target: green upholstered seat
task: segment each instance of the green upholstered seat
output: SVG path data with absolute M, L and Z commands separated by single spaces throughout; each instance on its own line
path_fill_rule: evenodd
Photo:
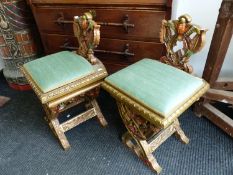
M 45 93 L 52 90 L 81 78 L 94 72 L 94 69 L 92 65 L 84 58 L 72 52 L 67 51 L 64 51 L 49 55 L 25 64 L 24 65 L 25 70 L 26 70 L 36 84 L 41 90 L 41 91 Z
M 105 79 L 106 82 L 114 87 L 131 98 L 141 103 L 146 107 L 165 118 L 169 117 L 173 112 L 181 106 L 204 86 L 205 82 L 201 79 L 193 76 L 185 72 L 173 67 L 159 62 L 154 60 L 148 59 L 144 59 L 132 65 L 113 74 Z

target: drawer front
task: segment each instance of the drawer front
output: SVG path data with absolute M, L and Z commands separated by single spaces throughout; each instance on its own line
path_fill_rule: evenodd
M 55 53 L 64 50 L 74 50 L 72 49 L 68 49 L 68 47 L 76 47 L 78 46 L 78 42 L 76 38 L 73 36 L 69 35 L 65 35 L 49 34 L 42 33 L 41 36 L 44 48 L 45 55 Z
M 66 7 L 38 7 L 34 9 L 35 11 L 37 24 L 41 32 L 71 35 L 73 34 L 72 23 L 63 23 L 64 20 L 69 22 L 73 20 L 73 16 L 82 14 L 87 11 L 91 10 L 95 10 L 97 15 L 96 21 L 101 24 L 101 37 L 108 38 L 128 39 L 133 40 L 158 41 L 161 23 L 162 19 L 164 19 L 166 15 L 166 11 L 144 10 L 137 10 L 115 9 L 94 9 L 82 7 Z
M 122 69 L 130 65 L 120 64 L 116 64 L 112 63 L 104 62 L 104 64 L 107 70 L 108 74 L 111 74 L 117 72 L 117 71 Z
M 147 58 L 158 59 L 162 56 L 164 47 L 161 43 L 149 42 L 135 41 L 127 40 L 111 39 L 101 38 L 100 44 L 96 50 L 95 54 L 106 66 L 109 72 L 113 72 L 119 69 L 135 62 L 143 58 Z M 41 34 L 43 40 L 45 53 L 48 54 L 54 53 L 63 50 L 73 50 L 78 45 L 77 40 L 74 36 L 70 35 L 45 34 Z M 114 69 L 114 64 L 116 66 Z
M 97 51 L 99 50 L 103 52 L 106 51 L 106 53 L 96 52 L 96 55 L 104 62 L 112 63 L 117 64 L 127 64 L 125 65 L 131 64 L 142 59 L 143 58 L 147 58 L 158 59 L 162 56 L 163 50 L 163 46 L 161 43 L 149 42 L 136 41 L 126 40 L 110 39 L 102 38 L 100 44 L 97 49 Z

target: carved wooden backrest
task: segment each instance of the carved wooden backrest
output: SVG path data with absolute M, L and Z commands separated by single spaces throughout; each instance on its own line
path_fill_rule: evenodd
M 205 37 L 207 30 L 202 29 L 198 26 L 191 23 L 192 18 L 188 15 L 186 14 L 179 17 L 178 20 L 168 20 L 170 21 L 164 20 L 162 21 L 162 25 L 160 38 L 161 42 L 165 44 L 167 52 L 166 56 L 162 57 L 160 60 L 165 63 L 173 66 L 185 71 L 189 73 L 192 73 L 193 69 L 192 68 L 188 63 L 190 56 L 199 51 L 202 49 L 205 43 Z M 180 45 L 178 44 L 184 45 L 180 48 L 176 50 L 177 45 Z
M 98 45 L 100 40 L 100 25 L 96 25 L 98 24 L 92 19 L 95 17 L 95 12 L 92 11 L 84 13 L 85 14 L 81 16 L 76 16 L 74 17 L 73 28 L 75 37 L 77 37 L 79 46 L 77 52 L 77 53 L 87 59 L 91 64 L 95 64 L 96 62 L 96 58 L 94 55 L 94 47 L 95 49 Z

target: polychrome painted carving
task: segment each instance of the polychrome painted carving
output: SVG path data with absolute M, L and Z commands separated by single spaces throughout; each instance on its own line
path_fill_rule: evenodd
M 143 101 L 137 99 L 137 98 L 126 93 L 121 88 L 104 81 L 101 86 L 112 95 L 117 101 L 118 109 L 127 131 L 122 137 L 123 143 L 125 143 L 127 147 L 134 151 L 137 156 L 156 173 L 160 173 L 162 169 L 158 163 L 153 153 L 156 149 L 172 135 L 174 134 L 185 144 L 189 143 L 189 140 L 181 128 L 178 119 L 179 116 L 196 101 L 210 88 L 207 82 L 206 84 L 196 92 L 188 99 L 184 100 L 184 104 L 172 112 L 170 116 L 165 117 L 161 114 L 155 112 L 146 107 Z M 190 56 L 195 53 L 201 50 L 204 45 L 206 30 L 201 30 L 198 26 L 191 24 L 191 17 L 188 15 L 182 15 L 176 20 L 170 21 L 162 20 L 161 38 L 161 42 L 164 43 L 167 49 L 167 55 L 161 58 L 161 61 L 165 63 L 178 68 L 189 73 L 192 73 L 192 67 L 188 63 Z M 183 45 L 181 49 L 175 50 L 177 45 L 180 41 Z M 158 98 L 154 103 L 160 103 Z M 144 81 L 150 81 L 149 79 Z M 155 91 L 150 93 L 156 93 Z
M 91 118 L 96 117 L 102 127 L 107 126 L 107 122 L 102 114 L 97 102 L 95 98 L 98 96 L 100 84 L 107 75 L 107 71 L 101 61 L 94 57 L 93 52 L 94 47 L 99 43 L 99 27 L 92 19 L 93 15 L 89 12 L 82 16 L 74 18 L 74 32 L 79 42 L 79 47 L 77 53 L 81 55 L 86 59 L 92 63 L 93 71 L 88 74 L 88 75 L 76 77 L 76 79 L 67 83 L 63 85 L 58 86 L 51 90 L 45 93 L 40 89 L 36 83 L 33 78 L 23 65 L 22 71 L 32 88 L 40 100 L 46 113 L 46 117 L 45 118 L 54 134 L 58 139 L 62 146 L 66 150 L 70 148 L 69 142 L 65 134 L 65 132 L 75 127 L 81 123 Z M 61 123 L 58 119 L 59 115 L 64 111 L 72 107 L 84 104 L 86 109 L 86 110 L 80 114 L 69 119 Z M 51 66 L 51 68 L 56 68 L 56 66 Z
M 193 70 L 191 65 L 188 64 L 188 63 L 190 56 L 199 51 L 203 48 L 205 41 L 206 30 L 202 29 L 198 26 L 193 24 L 191 24 L 192 18 L 188 15 L 186 14 L 179 17 L 178 20 L 168 20 L 170 21 L 164 20 L 162 21 L 161 36 L 160 35 L 161 42 L 165 44 L 167 52 L 167 55 L 161 58 L 161 61 L 165 63 L 173 66 L 185 71 L 191 74 Z M 176 50 L 176 45 L 180 44 L 184 46 L 182 46 Z
M 89 11 L 91 12 L 87 12 L 82 16 L 75 16 L 73 26 L 74 34 L 77 38 L 78 39 L 79 47 L 77 51 L 78 54 L 83 56 L 83 57 L 87 58 L 90 63 L 95 64 L 96 62 L 97 61 L 95 56 L 94 55 L 94 47 L 95 49 L 98 45 L 100 40 L 100 25 L 96 25 L 98 24 L 94 21 L 93 20 L 94 15 L 95 17 L 95 12 L 93 11 Z

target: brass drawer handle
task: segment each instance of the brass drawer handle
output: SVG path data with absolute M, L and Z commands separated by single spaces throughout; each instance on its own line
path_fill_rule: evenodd
M 136 55 L 134 53 L 130 53 L 129 50 L 129 44 L 127 44 L 129 43 L 125 44 L 125 48 L 123 52 L 116 51 L 112 51 L 102 50 L 95 49 L 94 52 L 98 53 L 111 54 L 121 55 L 125 57 L 129 57 L 134 56 Z M 72 50 L 76 50 L 79 48 L 71 46 L 70 47 L 70 43 L 69 42 L 65 42 L 62 46 L 60 46 L 61 49 Z
M 126 32 L 127 34 L 129 32 L 129 28 L 133 28 L 136 26 L 134 24 L 130 24 L 129 21 L 129 17 L 126 13 L 126 16 L 125 14 L 122 20 L 122 23 L 116 23 L 102 22 L 97 22 L 99 25 L 104 26 L 122 26 Z
M 63 12 L 60 12 L 58 15 L 58 17 L 55 21 L 54 19 L 54 23 L 58 23 L 56 24 L 60 25 L 64 27 L 64 24 L 71 24 L 74 22 L 72 21 L 66 20 L 65 21 Z
M 130 32 L 129 31 L 129 28 L 134 28 L 135 26 L 134 24 L 130 24 L 129 21 L 129 17 L 126 13 L 126 16 L 125 14 L 122 20 L 122 23 L 118 23 L 104 22 L 98 22 L 96 23 L 102 26 L 122 26 L 126 33 Z M 62 26 L 63 28 L 65 24 L 72 24 L 73 22 L 74 21 L 66 20 L 65 21 L 64 14 L 62 12 L 58 14 L 59 16 L 55 21 L 54 19 L 54 23 L 58 23 L 57 24 Z
M 134 53 L 130 53 L 129 50 L 129 44 L 127 44 L 129 43 L 125 44 L 125 48 L 123 52 L 114 51 L 100 50 L 95 49 L 97 50 L 93 50 L 98 53 L 103 53 L 112 54 L 121 55 L 125 57 L 130 57 L 136 55 Z
M 67 38 L 64 42 L 64 44 L 59 47 L 62 49 L 73 51 L 71 50 L 76 50 L 79 48 L 75 47 L 69 45 L 71 45 L 68 39 Z

